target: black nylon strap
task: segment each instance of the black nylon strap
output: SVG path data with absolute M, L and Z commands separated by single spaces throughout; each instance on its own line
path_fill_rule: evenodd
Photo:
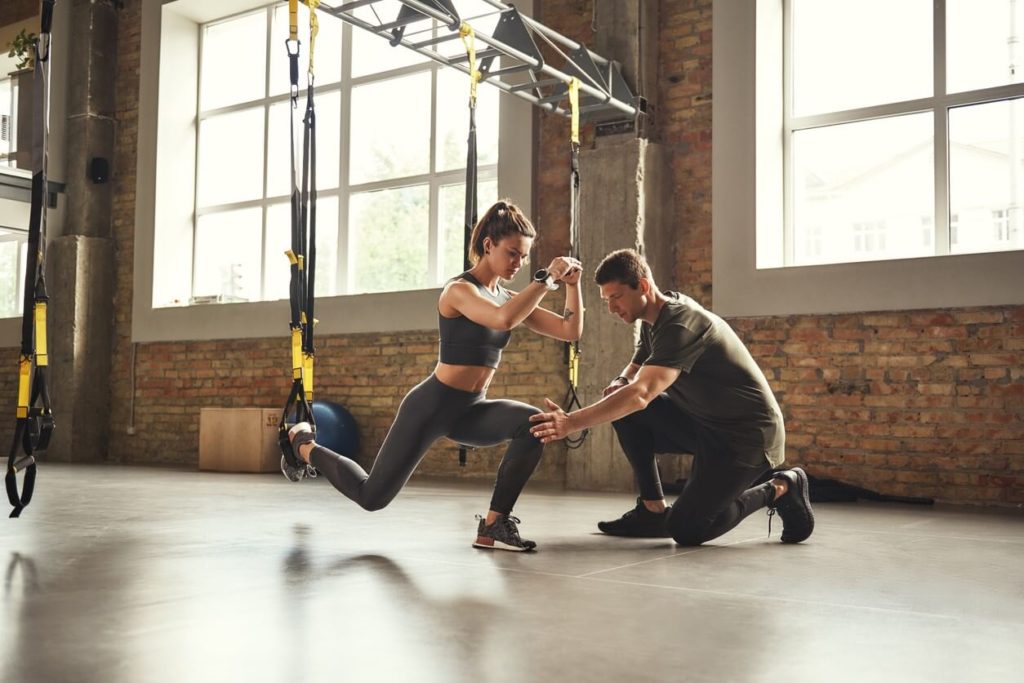
M 304 151 L 303 208 L 308 212 L 302 223 L 304 236 L 308 234 L 308 242 L 304 245 L 308 258 L 306 271 L 305 304 L 306 321 L 303 338 L 303 349 L 305 353 L 314 354 L 314 318 L 316 255 L 316 203 L 317 199 L 316 178 L 316 119 L 314 103 L 314 85 L 311 77 L 307 90 L 307 103 L 304 121 Z
M 48 301 L 45 279 L 46 219 L 45 197 L 47 182 L 47 164 L 51 31 L 54 0 L 43 0 L 41 8 L 41 30 L 35 46 L 35 62 L 33 76 L 33 171 L 23 306 L 21 353 L 19 362 L 32 363 L 29 398 L 26 414 L 22 413 L 27 407 L 20 406 L 5 478 L 5 487 L 12 510 L 9 517 L 16 518 L 31 501 L 36 477 L 35 454 L 46 450 L 54 428 L 54 424 L 47 385 L 46 360 L 40 364 L 36 352 L 36 305 L 45 306 Z M 22 490 L 18 491 L 17 476 L 22 470 L 25 474 Z M 19 395 L 21 391 L 21 365 L 19 365 Z M 42 406 L 35 405 L 41 398 Z
M 296 167 L 295 114 L 290 115 L 290 169 L 292 181 L 291 206 L 291 247 L 292 256 L 290 287 L 291 331 L 298 331 L 301 337 L 301 350 L 304 355 L 315 356 L 314 335 L 314 319 L 316 256 L 316 134 L 315 127 L 314 80 L 311 72 L 308 78 L 306 107 L 303 118 L 301 174 Z M 304 421 L 309 423 L 315 433 L 315 419 L 302 372 L 293 377 L 291 389 L 284 406 L 279 424 L 279 445 L 283 456 L 291 467 L 299 469 L 307 466 L 297 456 L 291 446 L 287 433 L 291 425 Z M 299 41 L 286 41 L 286 49 L 288 54 L 292 109 L 296 109 L 298 104 L 298 71 Z
M 475 119 L 475 101 L 471 98 L 469 104 L 469 131 L 467 141 L 466 179 L 465 188 L 464 225 L 464 245 L 463 249 L 464 261 L 464 270 L 468 271 L 473 266 L 470 257 L 470 244 L 472 232 L 478 219 L 478 190 L 477 131 Z M 459 444 L 459 467 L 465 467 L 467 460 L 467 446 Z
M 579 211 L 581 182 L 579 170 L 579 144 L 571 140 L 570 173 L 570 223 L 569 227 L 570 239 L 570 255 L 582 262 L 579 229 Z M 577 385 L 570 376 L 568 389 L 564 402 L 566 412 L 570 411 L 576 408 L 583 408 L 577 393 Z M 589 433 L 589 429 L 584 431 L 575 437 L 570 436 L 565 439 L 568 449 L 574 449 L 581 447 Z M 577 362 L 581 354 L 581 346 L 578 340 L 566 344 L 566 357 L 569 363 L 575 355 Z

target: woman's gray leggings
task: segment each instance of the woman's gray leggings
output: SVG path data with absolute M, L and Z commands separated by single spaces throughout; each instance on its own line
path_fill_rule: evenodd
M 468 446 L 489 446 L 511 440 L 499 467 L 490 509 L 505 514 L 510 513 L 518 497 L 540 460 L 543 446 L 530 432 L 529 416 L 541 412 L 535 407 L 513 400 L 487 400 L 484 393 L 462 391 L 445 385 L 432 374 L 408 393 L 401 402 L 397 415 L 368 474 L 355 461 L 318 445 L 312 450 L 310 461 L 341 493 L 367 510 L 378 510 L 388 505 L 406 483 L 430 447 L 437 439 L 445 436 Z

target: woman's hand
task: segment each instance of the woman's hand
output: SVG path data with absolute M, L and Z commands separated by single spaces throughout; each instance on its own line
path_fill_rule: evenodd
M 560 257 L 554 258 L 546 269 L 554 281 L 561 281 L 567 284 L 576 284 L 582 271 L 582 265 L 577 259 L 570 257 Z
M 562 281 L 567 285 L 574 286 L 578 284 L 582 274 L 582 266 L 576 266 L 568 271 L 564 277 L 563 275 Z

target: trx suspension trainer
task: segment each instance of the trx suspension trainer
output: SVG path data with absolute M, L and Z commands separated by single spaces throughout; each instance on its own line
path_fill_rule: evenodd
M 472 232 L 478 220 L 478 184 L 477 135 L 475 116 L 477 101 L 477 86 L 482 77 L 477 65 L 474 32 L 470 24 L 462 23 L 459 32 L 467 52 L 470 75 L 470 94 L 468 102 L 469 118 L 469 131 L 467 141 L 467 150 L 464 219 L 464 242 L 463 246 L 464 270 L 468 271 L 473 265 L 469 256 Z M 459 443 L 459 466 L 465 467 L 467 460 L 467 446 Z
M 568 92 L 571 116 L 570 155 L 570 195 L 569 199 L 570 211 L 569 233 L 570 239 L 570 256 L 582 263 L 579 230 L 580 182 L 579 163 L 580 140 L 579 131 L 579 102 L 580 80 L 574 76 L 568 83 Z M 563 403 L 565 411 L 569 412 L 575 408 L 582 408 L 577 392 L 581 351 L 579 340 L 566 343 L 568 374 L 568 389 Z M 589 433 L 589 429 L 585 429 L 577 436 L 567 436 L 565 440 L 568 448 L 573 449 L 578 448 L 582 445 Z
M 290 326 L 292 369 L 292 386 L 279 423 L 279 444 L 282 454 L 282 470 L 289 479 L 296 482 L 306 476 L 317 477 L 316 469 L 301 460 L 292 448 L 287 434 L 290 427 L 299 422 L 308 422 L 315 434 L 316 428 L 312 407 L 314 388 L 314 324 L 316 245 L 316 147 L 314 93 L 314 49 L 319 26 L 315 12 L 320 0 L 302 0 L 309 8 L 310 37 L 305 114 L 303 118 L 301 185 L 296 170 L 295 129 L 295 111 L 298 106 L 298 62 L 300 42 L 298 38 L 298 0 L 289 0 L 289 38 L 285 41 L 289 63 L 290 89 L 292 112 L 290 116 L 290 150 L 292 187 L 291 200 L 291 247 L 286 253 L 290 263 Z
M 52 17 L 55 0 L 42 0 L 41 29 L 35 44 L 35 60 L 33 78 L 33 168 L 30 215 L 25 280 L 21 347 L 19 361 L 18 401 L 16 411 L 17 421 L 4 484 L 12 507 L 11 518 L 18 517 L 31 500 L 36 476 L 36 455 L 45 451 L 54 429 L 54 422 L 47 385 L 48 352 L 47 347 L 46 315 L 48 299 L 45 281 L 47 163 L 51 32 Z M 22 490 L 18 491 L 17 474 L 23 470 L 25 474 Z

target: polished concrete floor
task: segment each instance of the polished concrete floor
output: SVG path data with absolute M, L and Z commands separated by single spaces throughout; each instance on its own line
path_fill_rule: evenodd
M 277 475 L 231 475 L 134 468 L 42 464 L 35 499 L 22 518 L 0 520 L 0 561 L 6 562 L 0 619 L 0 682 L 317 681 L 1022 681 L 1024 660 L 1024 515 L 867 503 L 818 505 L 816 534 L 801 546 L 780 546 L 777 526 L 768 540 L 765 515 L 757 514 L 708 547 L 678 549 L 670 541 L 608 538 L 596 533 L 594 521 L 618 514 L 632 503 L 627 495 L 528 490 L 517 509 L 525 536 L 540 543 L 533 555 L 471 549 L 476 514 L 485 508 L 487 489 L 459 484 L 412 483 L 386 510 L 370 514 L 352 506 L 322 480 L 291 485 Z

